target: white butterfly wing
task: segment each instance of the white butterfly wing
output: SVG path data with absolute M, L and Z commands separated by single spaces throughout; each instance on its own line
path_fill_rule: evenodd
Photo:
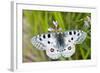
M 46 50 L 46 53 L 49 58 L 54 59 L 59 59 L 57 58 L 61 57 L 61 52 L 57 51 L 59 50 L 53 46 L 52 46 Z
M 63 33 L 65 34 L 64 41 L 65 39 L 65 43 L 64 50 L 61 52 L 62 56 L 63 56 L 67 58 L 67 57 L 71 57 L 75 52 L 75 44 L 80 44 L 84 41 L 86 37 L 86 33 L 80 30 L 73 30 Z
M 57 43 L 57 39 L 58 41 L 57 36 L 60 36 L 55 33 L 50 33 L 38 35 L 33 37 L 31 41 L 32 41 L 33 46 L 40 50 L 46 50 L 46 53 L 49 58 L 53 59 L 57 59 L 62 56 L 65 57 L 71 57 L 75 52 L 75 44 L 80 44 L 84 41 L 86 37 L 86 33 L 80 30 L 73 30 L 65 32 L 64 31 L 64 36 L 60 38 L 64 38 L 65 44 L 64 45 L 64 49 L 63 47 L 62 51 L 58 51 L 61 49 L 57 47 L 59 46 Z M 60 34 L 59 32 L 58 34 Z
M 84 32 L 80 30 L 72 30 L 64 33 L 65 35 L 64 40 L 65 38 L 65 42 L 66 44 L 70 43 L 77 44 L 81 44 L 85 39 L 87 34 Z
M 64 48 L 62 52 L 61 53 L 62 56 L 67 58 L 72 56 L 75 52 L 75 45 L 71 44 L 67 44 Z
M 46 49 L 46 45 L 42 43 L 44 42 L 41 40 L 43 39 L 39 38 L 39 34 L 38 36 L 34 36 L 31 40 L 32 43 L 34 47 L 35 47 L 40 50 L 45 50 Z
M 48 34 L 44 34 L 38 35 L 33 37 L 31 41 L 34 47 L 35 47 L 40 50 L 46 50 L 46 53 L 49 58 L 54 59 L 58 59 L 60 57 L 60 53 L 61 52 L 57 51 L 56 40 L 55 33 L 46 33 Z

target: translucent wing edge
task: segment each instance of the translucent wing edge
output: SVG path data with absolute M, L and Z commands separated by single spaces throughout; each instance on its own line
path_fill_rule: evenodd
M 82 44 L 82 42 L 86 39 L 87 33 L 83 31 L 81 31 L 81 36 L 79 36 L 79 37 L 75 42 L 75 44 Z
M 37 36 L 34 36 L 31 40 L 32 45 L 36 48 L 40 50 L 45 50 L 46 48 L 46 46 L 41 43 L 37 41 Z

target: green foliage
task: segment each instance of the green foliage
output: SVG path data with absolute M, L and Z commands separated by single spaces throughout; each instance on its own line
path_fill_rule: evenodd
M 82 60 L 91 59 L 91 33 L 90 35 L 91 31 L 91 26 L 90 24 L 92 23 L 89 23 L 90 26 L 88 28 L 84 27 L 84 21 L 88 19 L 86 19 L 87 16 L 91 17 L 91 14 L 89 13 L 85 13 L 69 12 L 60 12 L 48 11 L 44 11 L 28 10 L 23 10 L 23 62 L 32 62 L 47 61 L 51 61 L 51 59 L 47 57 L 45 51 L 42 51 L 38 50 L 34 47 L 32 45 L 31 41 L 30 41 L 33 36 L 39 34 L 43 33 L 48 32 L 48 28 L 51 27 L 53 27 L 53 20 L 56 20 L 58 22 L 59 26 L 60 27 L 64 30 L 61 31 L 65 31 L 73 29 L 79 29 L 85 31 L 87 33 L 87 37 L 85 41 L 81 44 L 80 45 L 76 45 L 76 53 L 71 57 L 66 59 L 62 57 L 61 56 L 60 60 Z

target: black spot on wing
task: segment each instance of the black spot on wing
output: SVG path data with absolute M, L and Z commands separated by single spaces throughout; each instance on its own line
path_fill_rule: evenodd
M 50 44 L 50 41 L 48 41 L 48 44 Z
M 79 36 L 81 34 L 79 33 L 76 35 Z
M 69 45 L 68 50 L 71 50 L 71 46 L 70 47 Z
M 78 30 L 75 31 L 74 29 L 73 33 L 74 35 L 79 36 L 80 36 L 80 31 Z
M 42 41 L 42 38 L 39 38 L 40 41 Z
M 51 36 L 49 33 L 48 35 L 47 35 L 49 39 Z
M 43 36 L 44 40 L 46 37 L 44 33 Z
M 71 37 L 71 40 L 73 40 L 73 37 Z
M 76 33 L 76 31 L 74 31 L 74 36 Z
M 56 51 L 52 48 L 49 50 L 52 52 Z
M 69 31 L 69 35 L 72 35 L 72 33 L 73 32 Z

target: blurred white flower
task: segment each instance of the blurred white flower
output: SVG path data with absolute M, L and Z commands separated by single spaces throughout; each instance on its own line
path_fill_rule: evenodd
M 49 27 L 51 28 L 48 28 L 48 31 L 52 32 L 50 31 L 57 31 L 55 32 L 60 31 L 62 31 L 62 28 L 58 28 L 58 22 L 57 21 L 53 21 L 53 23 L 55 27 L 53 28 Z
M 48 28 L 48 31 L 54 31 L 54 29 L 52 28 Z
M 54 26 L 57 28 L 58 24 L 58 22 L 57 21 L 53 21 Z
M 86 17 L 88 22 L 91 22 L 91 18 L 88 16 Z
M 87 15 L 86 20 L 84 20 L 84 26 L 85 28 L 89 28 L 90 26 L 91 20 L 89 16 L 88 17 Z
M 87 28 L 89 28 L 89 26 L 90 26 L 88 21 L 85 20 L 84 22 L 84 26 Z

